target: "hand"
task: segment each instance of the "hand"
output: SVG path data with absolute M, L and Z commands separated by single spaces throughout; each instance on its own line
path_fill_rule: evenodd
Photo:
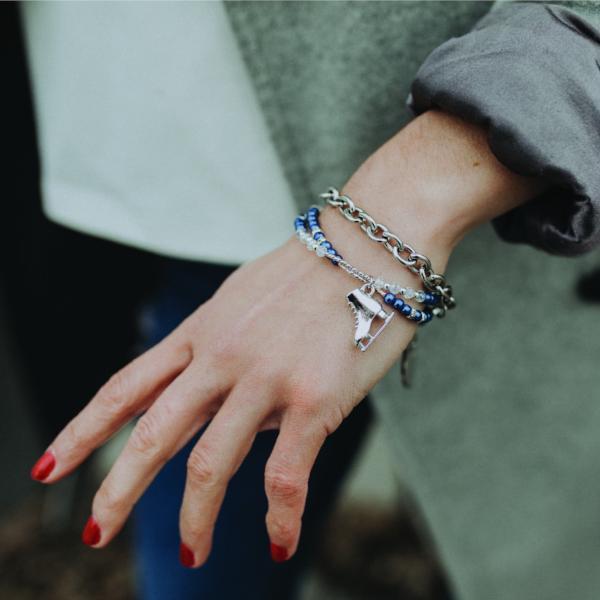
M 122 452 L 95 496 L 92 513 L 100 529 L 99 547 L 106 545 L 121 528 L 134 504 L 168 459 L 184 446 L 212 416 L 212 421 L 189 457 L 186 488 L 181 514 L 181 538 L 194 555 L 193 565 L 201 565 L 209 554 L 213 526 L 228 482 L 245 457 L 258 430 L 277 427 L 281 431 L 265 472 L 265 486 L 269 501 L 267 525 L 271 540 L 291 556 L 297 545 L 310 471 L 322 444 L 393 362 L 410 338 L 414 329 L 397 315 L 366 354 L 353 347 L 354 323 L 344 295 L 361 283 L 307 250 L 292 238 L 285 246 L 235 271 L 216 293 L 163 341 L 116 374 L 77 417 L 59 435 L 50 447 L 57 464 L 46 482 L 53 483 L 78 466 L 89 454 L 135 415 L 144 411 Z
M 84 539 L 95 547 L 103 547 L 119 532 L 136 501 L 165 463 L 211 420 L 189 457 L 186 487 L 180 518 L 183 557 L 188 566 L 201 566 L 210 552 L 212 532 L 227 483 L 245 457 L 258 431 L 276 427 L 280 432 L 264 473 L 269 506 L 266 523 L 277 557 L 291 557 L 297 548 L 310 471 L 322 444 L 397 359 L 417 327 L 397 314 L 369 350 L 363 354 L 353 346 L 354 321 L 344 296 L 360 282 L 309 252 L 293 238 L 284 246 L 234 272 L 215 294 L 164 340 L 114 375 L 57 437 L 32 472 L 35 478 L 51 484 L 72 471 L 121 427 L 143 412 L 126 444 L 94 498 L 91 520 Z M 442 272 L 454 243 L 473 225 L 532 196 L 538 185 L 506 171 L 488 151 L 482 131 L 444 115 L 421 116 L 367 160 L 344 188 L 358 203 L 432 259 L 435 271 Z M 350 223 L 327 208 L 320 220 L 341 254 L 372 274 L 415 287 L 419 281 Z M 452 147 L 450 152 L 440 151 L 441 142 Z

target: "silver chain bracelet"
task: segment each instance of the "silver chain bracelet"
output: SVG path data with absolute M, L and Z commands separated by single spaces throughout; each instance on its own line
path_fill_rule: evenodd
M 428 257 L 415 251 L 410 245 L 404 242 L 384 225 L 375 221 L 365 210 L 355 205 L 349 196 L 340 194 L 336 188 L 330 187 L 326 192 L 319 195 L 331 206 L 336 207 L 347 220 L 358 224 L 371 240 L 382 244 L 399 262 L 413 273 L 419 275 L 426 288 L 440 294 L 444 309 L 450 309 L 456 307 L 456 302 L 452 294 L 452 288 L 446 281 L 444 276 L 435 272 Z

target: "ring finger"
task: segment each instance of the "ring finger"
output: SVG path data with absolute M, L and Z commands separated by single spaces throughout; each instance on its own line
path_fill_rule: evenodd
M 248 453 L 258 430 L 273 409 L 262 388 L 259 393 L 263 397 L 257 396 L 257 387 L 250 388 L 239 384 L 230 394 L 194 448 L 189 457 L 185 492 L 180 517 L 181 545 L 180 560 L 186 567 L 197 567 L 204 563 L 210 552 L 214 525 L 223 500 L 228 482 Z

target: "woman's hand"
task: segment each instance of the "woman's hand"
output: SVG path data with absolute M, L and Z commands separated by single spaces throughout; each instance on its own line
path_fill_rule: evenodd
M 361 283 L 308 251 L 293 238 L 284 246 L 234 272 L 211 299 L 205 303 L 164 340 L 114 375 L 57 437 L 32 472 L 35 478 L 51 484 L 72 471 L 119 429 L 142 412 L 125 447 L 96 494 L 84 540 L 97 548 L 106 545 L 119 531 L 137 500 L 166 462 L 211 420 L 189 457 L 187 480 L 180 521 L 184 563 L 199 567 L 209 555 L 213 528 L 228 482 L 248 452 L 258 430 L 276 427 L 280 432 L 264 473 L 269 506 L 266 521 L 276 560 L 292 556 L 297 546 L 309 475 L 321 445 L 398 358 L 417 327 L 397 314 L 367 352 L 361 352 L 353 345 L 354 321 L 344 295 Z M 382 223 L 431 258 L 435 271 L 443 272 L 451 249 L 468 229 L 528 199 L 540 189 L 540 184 L 508 172 L 490 153 L 482 130 L 440 113 L 430 112 L 416 119 L 369 158 L 343 189 Z M 321 214 L 323 227 L 344 257 L 370 274 L 415 287 L 420 281 L 330 207 Z
M 89 540 L 97 547 L 105 546 L 120 530 L 137 500 L 167 461 L 190 440 L 207 421 L 212 420 L 189 456 L 186 487 L 180 518 L 181 537 L 193 566 L 201 565 L 209 554 L 213 528 L 227 484 L 248 452 L 257 432 L 271 427 L 281 430 L 265 471 L 265 487 L 269 502 L 267 528 L 277 556 L 291 556 L 297 546 L 309 475 L 322 444 L 393 363 L 411 337 L 415 326 L 397 316 L 365 354 L 353 347 L 354 320 L 344 295 L 361 284 L 324 259 L 319 259 L 293 238 L 283 247 L 235 271 L 212 298 L 201 306 L 164 340 L 115 374 L 76 418 L 71 421 L 50 446 L 56 466 L 45 482 L 53 483 L 74 469 L 123 425 L 143 411 L 121 453 L 94 498 L 92 515 L 99 528 Z M 355 229 L 353 236 L 359 240 L 363 233 Z

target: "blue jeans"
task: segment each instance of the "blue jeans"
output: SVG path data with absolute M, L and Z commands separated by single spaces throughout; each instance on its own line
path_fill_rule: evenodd
M 369 403 L 363 400 L 337 431 L 327 439 L 311 475 L 301 538 L 297 554 L 289 562 L 278 564 L 271 562 L 264 519 L 267 507 L 263 481 L 263 471 L 277 435 L 275 431 L 260 432 L 248 456 L 230 483 L 215 529 L 212 552 L 204 566 L 195 570 L 186 569 L 178 563 L 179 538 L 178 515 L 184 488 L 187 457 L 197 437 L 166 465 L 134 509 L 134 540 L 141 599 L 146 600 L 265 600 L 272 598 L 291 600 L 296 597 L 301 577 L 319 541 L 325 520 L 333 505 L 345 475 L 363 440 L 372 416 Z M 143 346 L 150 346 L 158 342 L 204 301 L 209 298 L 233 269 L 218 265 L 166 259 L 159 287 L 143 309 L 141 339 Z

